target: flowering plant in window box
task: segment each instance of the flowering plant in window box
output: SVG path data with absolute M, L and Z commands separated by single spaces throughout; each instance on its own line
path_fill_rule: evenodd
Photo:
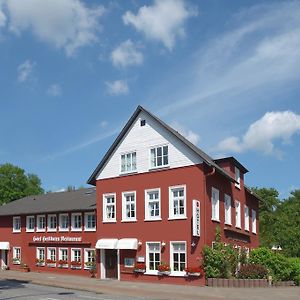
M 47 266 L 51 267 L 55 267 L 56 261 L 51 259 L 48 259 L 46 260 Z
M 137 273 L 145 273 L 146 271 L 146 267 L 145 263 L 136 263 L 134 267 L 134 272 Z
M 185 269 L 186 275 L 187 276 L 202 277 L 204 272 L 203 273 L 203 269 L 200 267 L 188 267 Z
M 165 263 L 161 263 L 158 267 L 158 275 L 170 275 L 171 271 L 169 264 Z
M 21 263 L 20 258 L 13 258 L 13 264 L 20 264 Z
M 42 259 L 36 258 L 35 263 L 36 261 L 36 266 L 44 266 L 45 262 L 44 259 Z
M 68 261 L 66 260 L 60 260 L 58 261 L 59 267 L 66 267 L 68 265 Z
M 74 269 L 80 269 L 81 267 L 81 261 L 71 261 L 71 268 Z

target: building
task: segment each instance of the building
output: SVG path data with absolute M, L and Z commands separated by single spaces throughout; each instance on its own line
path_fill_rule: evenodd
M 20 254 L 33 270 L 49 270 L 57 272 L 73 272 L 71 263 L 77 260 L 76 274 L 87 274 L 84 263 L 92 260 L 92 250 L 96 248 L 96 261 L 98 277 L 102 279 L 113 278 L 121 280 L 127 280 L 200 285 L 205 283 L 202 277 L 187 277 L 185 271 L 186 267 L 198 267 L 201 263 L 201 250 L 205 244 L 212 245 L 215 239 L 216 226 L 220 226 L 222 241 L 249 249 L 258 247 L 258 199 L 244 184 L 244 175 L 249 171 L 233 157 L 214 160 L 158 118 L 143 108 L 139 106 L 129 120 L 88 180 L 88 183 L 96 187 L 96 193 L 92 189 L 38 196 L 39 202 L 32 197 L 15 201 L 0 208 L 0 247 L 2 251 L 2 261 L 8 262 L 12 267 Z M 65 268 L 61 268 L 57 263 L 43 268 L 35 265 L 35 258 L 46 257 L 58 261 L 63 254 L 67 261 Z M 70 221 L 67 233 L 60 231 L 60 217 L 67 213 Z M 162 276 L 158 269 L 162 263 L 170 265 L 170 273 L 166 276 Z M 56 232 L 48 231 L 49 224 L 53 223 L 50 215 L 56 215 Z M 93 215 L 91 222 L 98 222 L 91 230 L 85 230 L 89 215 Z M 44 232 L 39 233 L 40 215 L 44 215 Z M 144 273 L 134 273 L 134 267 L 137 263 L 145 269 Z M 71 238 L 65 242 L 61 236 Z M 21 227 L 21 233 L 13 232 Z M 81 214 L 81 222 L 77 219 Z

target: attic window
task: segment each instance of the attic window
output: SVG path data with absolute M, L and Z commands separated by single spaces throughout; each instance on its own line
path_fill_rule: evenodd
M 144 118 L 142 121 L 141 119 L 140 125 L 141 127 L 146 125 L 146 120 Z

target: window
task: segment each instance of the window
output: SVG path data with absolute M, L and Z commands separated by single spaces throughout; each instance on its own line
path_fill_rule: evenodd
M 236 200 L 235 202 L 235 206 L 236 222 L 236 226 L 237 228 L 241 228 L 241 207 L 240 202 Z
M 122 212 L 122 221 L 136 221 L 136 193 L 134 192 L 125 192 L 127 193 L 122 193 L 123 202 Z
M 85 213 L 85 230 L 88 231 L 95 231 L 96 229 L 96 216 L 94 212 L 88 212 L 90 213 Z
M 150 161 L 150 166 L 151 168 L 155 168 L 159 167 L 168 166 L 169 162 L 168 155 L 168 147 L 167 145 L 165 146 L 161 146 L 153 148 L 150 149 L 150 156 L 151 154 Z
M 146 252 L 146 268 L 147 272 L 152 273 L 157 273 L 158 267 L 160 263 L 161 250 L 160 243 L 158 242 L 147 242 L 146 245 L 147 245 Z
M 245 223 L 244 222 L 245 230 L 248 231 L 249 231 L 249 207 L 245 205 L 244 212 L 244 221 Z
M 224 197 L 225 201 L 225 224 L 230 225 L 231 225 L 231 197 L 228 195 L 226 193 Z
M 182 274 L 185 274 L 184 271 L 186 267 L 186 243 L 184 242 L 171 242 L 170 257 L 171 267 L 171 271 L 176 273 L 177 272 L 182 272 Z
M 56 248 L 50 247 L 52 248 L 47 248 L 47 259 L 49 264 L 55 264 L 56 262 Z
M 21 232 L 21 217 L 17 216 L 15 217 L 13 217 L 13 232 Z
M 140 125 L 141 127 L 146 125 L 146 121 L 147 120 L 143 119 L 140 121 Z
M 46 227 L 46 224 L 45 215 L 38 215 L 37 218 L 37 227 L 36 231 L 39 232 L 44 232 Z
M 240 188 L 240 171 L 236 166 L 235 168 L 235 182 L 236 180 L 235 186 L 238 188 Z
M 122 154 L 121 157 L 121 173 L 126 173 L 136 171 L 137 167 L 136 162 L 136 152 L 129 152 L 131 153 Z
M 91 264 L 95 262 L 95 250 L 93 249 L 84 249 L 84 258 L 85 268 L 91 267 L 90 266 Z
M 107 195 L 103 195 L 103 222 L 115 222 L 116 220 L 116 195 L 114 194 L 109 194 Z
M 20 264 L 21 262 L 21 248 L 19 247 L 13 247 L 13 263 L 16 264 Z
M 81 249 L 72 249 L 71 258 L 71 267 L 74 268 L 80 269 L 81 267 Z
M 72 216 L 72 231 L 81 231 L 82 229 L 82 214 L 80 213 L 73 213 Z
M 45 265 L 45 248 L 40 248 L 40 247 L 36 249 L 36 253 L 37 263 L 40 265 Z
M 176 186 L 174 187 L 170 187 L 169 192 L 169 219 L 179 219 L 186 218 L 186 186 Z
M 48 215 L 48 231 L 56 231 L 57 225 L 57 219 L 56 215 Z
M 68 248 L 60 248 L 59 251 L 59 255 L 60 265 L 63 267 L 68 267 Z
M 213 187 L 212 188 L 212 220 L 220 222 L 219 215 L 219 190 Z
M 26 232 L 34 232 L 35 226 L 35 217 L 33 216 L 27 216 L 26 219 Z
M 135 263 L 135 259 L 133 258 L 124 258 L 124 267 L 131 268 L 133 268 Z
M 146 190 L 145 193 L 145 220 L 161 220 L 160 203 L 160 189 L 153 189 L 151 190 Z
M 256 235 L 256 211 L 252 209 L 252 233 L 255 233 Z
M 60 214 L 59 217 L 59 231 L 68 231 L 69 229 L 69 218 L 68 214 Z

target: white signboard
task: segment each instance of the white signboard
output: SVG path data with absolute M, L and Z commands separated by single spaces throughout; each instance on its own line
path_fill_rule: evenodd
M 193 231 L 193 236 L 200 237 L 200 201 L 196 200 L 193 200 L 193 225 L 192 223 Z

